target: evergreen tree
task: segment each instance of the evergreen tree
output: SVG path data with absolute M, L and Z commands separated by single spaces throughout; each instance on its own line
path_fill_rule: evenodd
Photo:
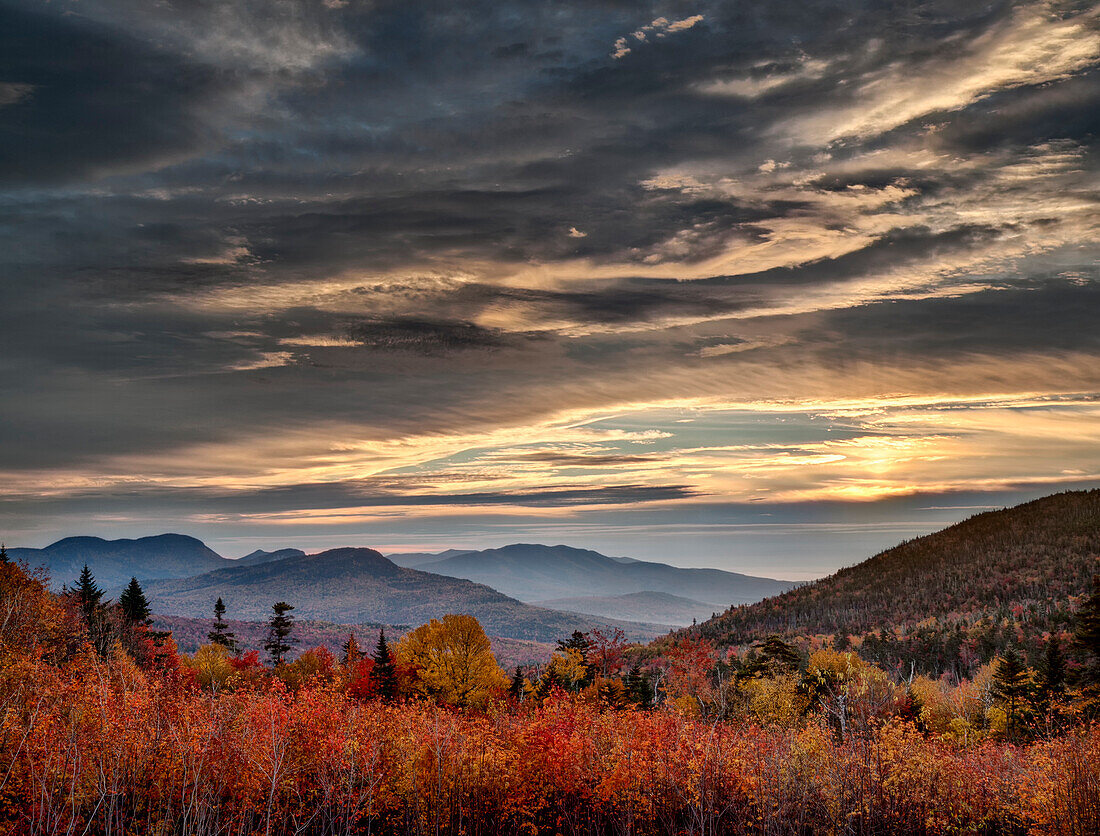
M 126 621 L 130 624 L 135 625 L 140 624 L 146 626 L 152 623 L 150 616 L 151 612 L 148 602 L 136 577 L 132 577 L 127 587 L 119 597 L 119 607 Z
M 558 668 L 554 665 L 548 665 L 540 680 L 542 687 L 540 693 L 549 694 L 555 687 L 564 689 L 570 684 L 564 681 Z
M 234 632 L 230 630 L 224 618 L 226 607 L 221 597 L 217 597 L 214 608 L 214 621 L 213 626 L 207 637 L 210 643 L 223 646 L 231 652 L 236 653 L 238 649 L 238 643 Z
M 589 654 L 592 650 L 593 643 L 588 635 L 578 630 L 574 631 L 568 640 L 556 640 L 558 650 L 564 652 L 574 650 L 579 652 L 584 663 L 584 676 L 574 684 L 579 689 L 590 684 L 593 678 L 593 668 L 589 661 Z M 558 684 L 564 686 L 563 682 L 554 682 Z
M 584 655 L 587 661 L 587 655 L 591 648 L 591 643 L 587 635 L 578 630 L 574 630 L 569 639 L 565 640 L 558 639 L 556 643 L 559 650 L 564 651 L 571 649 L 579 650 Z
M 507 692 L 510 697 L 520 700 L 523 694 L 524 678 L 522 668 L 517 666 L 512 678 Z
M 372 657 L 375 664 L 374 673 L 378 683 L 378 695 L 384 699 L 392 699 L 397 695 L 398 685 L 396 667 L 384 633 L 384 629 L 381 629 L 377 645 Z
M 288 613 L 295 608 L 283 600 L 272 605 L 273 614 L 269 622 L 268 636 L 262 647 L 268 652 L 272 667 L 277 667 L 283 663 L 286 655 L 298 640 L 291 636 L 293 628 L 293 616 Z
M 105 606 L 103 600 L 104 590 L 98 586 L 86 562 L 73 590 L 85 621 L 89 622 L 100 607 Z
M 1080 665 L 1075 677 L 1075 683 L 1081 687 L 1087 710 L 1090 714 L 1100 714 L 1100 574 L 1093 578 L 1091 592 L 1076 614 L 1076 623 L 1073 641 L 1073 651 Z
M 6 545 L 0 542 L 0 563 L 9 563 L 9 557 L 6 550 Z
M 349 666 L 353 665 L 361 659 L 363 654 L 353 632 L 348 634 L 348 638 L 342 646 L 343 653 L 341 663 L 345 666 Z
M 992 691 L 994 697 L 1006 707 L 1006 735 L 1011 739 L 1016 737 L 1018 714 L 1029 693 L 1030 687 L 1029 671 L 1021 657 L 1014 647 L 1009 646 L 1001 658 L 993 676 Z
M 746 666 L 746 672 L 754 676 L 759 675 L 773 675 L 780 672 L 794 672 L 800 667 L 800 656 L 793 646 L 775 634 L 753 646 L 758 652 L 751 666 Z
M 640 707 L 645 708 L 649 707 L 652 699 L 652 690 L 648 678 L 636 663 L 630 670 L 626 679 L 626 689 L 632 701 Z
M 86 562 L 72 592 L 93 646 L 100 655 L 105 655 L 110 645 L 111 625 L 107 615 L 107 605 L 111 602 L 103 600 L 104 590 L 98 586 Z
M 1048 704 L 1064 692 L 1066 677 L 1065 659 L 1057 636 L 1052 635 L 1046 645 L 1044 656 L 1040 664 L 1040 692 L 1044 702 Z

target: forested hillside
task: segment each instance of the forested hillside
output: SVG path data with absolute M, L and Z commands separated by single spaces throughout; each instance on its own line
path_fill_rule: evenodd
M 904 543 L 818 581 L 752 605 L 736 607 L 691 629 L 693 633 L 725 646 L 751 643 L 772 634 L 831 637 L 836 647 L 858 644 L 864 657 L 890 665 L 907 660 L 930 672 L 967 672 L 1013 643 L 1036 653 L 1044 633 L 1060 633 L 1068 627 L 1077 599 L 1088 591 L 1090 580 L 1100 569 L 1100 490 L 1061 493 L 1005 510 L 982 513 L 942 531 Z
M 468 615 L 445 615 L 386 642 L 372 632 L 333 651 L 313 646 L 292 659 L 285 652 L 300 626 L 280 614 L 272 616 L 260 659 L 254 628 L 218 619 L 194 654 L 181 654 L 172 634 L 151 626 L 147 601 L 135 580 L 118 602 L 109 601 L 88 571 L 64 596 L 50 593 L 45 579 L 8 560 L 0 546 L 0 834 L 190 834 L 449 836 L 501 834 L 795 836 L 823 833 L 898 836 L 957 834 L 1081 836 L 1100 830 L 1100 581 L 1078 612 L 1070 641 L 1052 641 L 1040 670 L 1029 668 L 1011 651 L 967 680 L 895 677 L 851 653 L 817 648 L 806 658 L 775 637 L 747 654 L 718 653 L 706 639 L 684 637 L 640 665 L 621 636 L 596 630 L 560 638 L 547 663 L 508 673 L 500 668 L 482 626 Z

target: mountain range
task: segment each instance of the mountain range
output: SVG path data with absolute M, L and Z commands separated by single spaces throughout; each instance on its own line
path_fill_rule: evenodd
M 646 591 L 614 596 L 583 596 L 536 601 L 537 606 L 591 615 L 599 615 L 609 618 L 632 620 L 643 617 L 648 621 L 671 625 L 686 625 L 695 621 L 712 618 L 722 608 L 664 592 Z
M 215 598 L 222 597 L 232 618 L 261 621 L 270 616 L 272 603 L 283 599 L 293 604 L 298 617 L 348 624 L 367 622 L 414 626 L 449 613 L 464 613 L 476 616 L 491 635 L 548 642 L 577 630 L 619 627 L 632 639 L 649 638 L 666 630 L 668 625 L 642 624 L 571 614 L 525 604 L 487 586 L 464 580 L 398 566 L 375 550 L 364 548 L 338 548 L 311 555 L 298 555 L 251 565 L 236 565 L 188 578 L 155 580 L 144 588 L 155 613 L 208 618 Z
M 837 646 L 858 646 L 863 655 L 890 665 L 902 659 L 916 660 L 928 673 L 966 675 L 1011 644 L 1039 653 L 1043 636 L 1066 633 L 1092 576 L 1100 572 L 1100 490 L 1060 493 L 1012 508 L 980 514 L 938 532 L 909 541 L 817 581 L 802 585 L 714 570 L 685 569 L 569 547 L 522 544 L 487 550 L 453 549 L 436 554 L 383 555 L 369 548 L 341 548 L 309 556 L 299 549 L 259 550 L 238 560 L 225 559 L 194 538 L 174 533 L 125 541 L 72 536 L 42 549 L 9 549 L 10 557 L 50 571 L 55 588 L 74 581 L 85 561 L 113 596 L 134 575 L 142 581 L 158 616 L 208 620 L 215 598 L 223 597 L 233 618 L 264 621 L 274 600 L 290 600 L 300 618 L 344 624 L 414 625 L 452 611 L 477 615 L 491 634 L 516 640 L 545 642 L 597 626 L 622 628 L 634 640 L 668 633 L 658 644 L 682 634 L 668 632 L 668 625 L 698 623 L 682 632 L 712 640 L 718 647 L 754 643 L 772 634 L 830 640 Z
M 235 565 L 235 561 L 222 557 L 196 538 L 177 534 L 164 534 L 134 539 L 107 540 L 88 536 L 67 537 L 41 549 L 27 548 L 12 548 L 7 551 L 12 559 L 24 562 L 30 567 L 47 569 L 54 589 L 75 582 L 85 563 L 91 567 L 100 585 L 110 589 L 121 588 L 135 575 L 143 582 L 165 578 L 183 578 Z
M 42 549 L 12 548 L 12 557 L 48 571 L 55 589 L 74 582 L 86 562 L 102 586 L 115 596 L 133 575 L 145 585 L 160 613 L 197 617 L 209 615 L 210 601 L 222 596 L 238 617 L 264 619 L 273 600 L 286 597 L 318 619 L 408 623 L 461 607 L 518 637 L 545 637 L 563 624 L 561 612 L 570 613 L 570 623 L 633 622 L 622 626 L 631 636 L 652 636 L 671 627 L 687 625 L 737 603 L 759 599 L 788 589 L 794 584 L 711 569 L 686 569 L 570 547 L 521 544 L 486 550 L 451 549 L 435 554 L 396 554 L 387 559 L 372 550 L 334 550 L 311 556 L 296 548 L 255 551 L 238 559 L 223 558 L 196 538 L 175 534 L 109 541 L 96 537 L 68 537 Z M 487 599 L 485 587 L 500 598 Z
M 715 569 L 682 568 L 660 563 L 610 557 L 594 551 L 561 545 L 516 544 L 494 549 L 445 552 L 439 555 L 389 555 L 396 564 L 418 567 L 433 573 L 479 582 L 523 601 L 560 604 L 565 598 L 569 609 L 593 613 L 606 604 L 631 617 L 674 624 L 687 624 L 702 614 L 704 618 L 733 604 L 748 603 L 779 594 L 795 586 L 793 582 L 751 576 Z M 669 598 L 657 599 L 640 593 L 660 593 L 682 599 L 679 603 Z M 656 618 L 658 611 L 665 613 L 663 618 Z M 622 597 L 638 593 L 633 599 Z

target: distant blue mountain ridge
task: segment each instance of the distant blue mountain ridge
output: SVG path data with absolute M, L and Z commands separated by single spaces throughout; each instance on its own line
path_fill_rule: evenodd
M 644 623 L 649 631 L 661 626 L 681 626 L 734 606 L 780 594 L 797 584 L 714 569 L 685 568 L 622 557 L 610 557 L 591 550 L 562 545 L 516 544 L 488 550 L 449 549 L 438 553 L 378 555 L 372 564 L 341 564 L 341 583 L 358 590 L 363 606 L 335 584 L 315 588 L 317 600 L 308 605 L 324 618 L 380 618 L 383 611 L 392 614 L 398 599 L 408 605 L 408 592 L 419 585 L 425 595 L 440 594 L 441 588 L 424 574 L 474 582 L 519 602 L 594 617 Z M 303 578 L 330 565 L 296 548 L 257 550 L 239 559 L 226 559 L 195 538 L 174 533 L 131 539 L 108 540 L 97 537 L 67 537 L 41 549 L 10 548 L 11 557 L 48 572 L 55 590 L 74 582 L 86 562 L 100 585 L 115 595 L 133 576 L 160 596 L 161 607 L 188 605 L 177 614 L 197 615 L 206 605 L 199 598 L 235 592 L 239 613 L 259 618 L 271 603 L 265 599 L 281 588 L 283 597 L 292 600 Z M 402 594 L 373 587 L 393 574 L 379 564 L 413 571 L 402 582 Z M 461 608 L 465 593 L 448 588 L 449 605 Z M 242 573 L 247 568 L 264 569 L 262 579 Z M 493 617 L 498 627 L 507 619 Z

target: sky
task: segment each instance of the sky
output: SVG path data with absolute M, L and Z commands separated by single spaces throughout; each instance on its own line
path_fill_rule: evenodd
M 514 542 L 566 543 L 615 554 L 796 579 L 815 577 L 972 514 L 1058 491 L 1100 485 L 1100 11 L 1090 2 L 784 0 L 723 2 L 279 0 L 0 0 L 0 533 L 9 545 L 41 546 L 67 535 L 134 536 L 172 531 L 198 536 L 229 557 L 260 547 L 362 545 L 393 552 L 488 547 Z

